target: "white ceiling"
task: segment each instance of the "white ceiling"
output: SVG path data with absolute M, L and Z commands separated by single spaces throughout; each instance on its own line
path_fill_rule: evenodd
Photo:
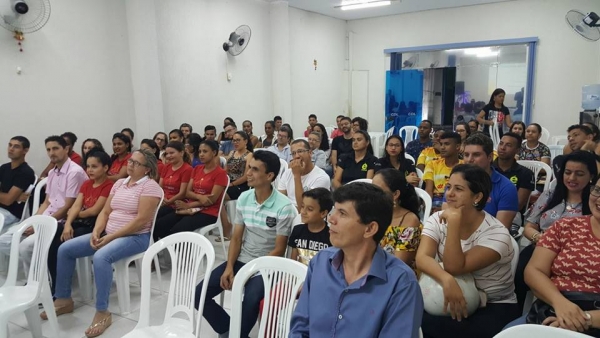
M 288 0 L 289 6 L 308 11 L 317 13 L 344 20 L 351 20 L 382 16 L 394 15 L 399 14 L 429 10 L 467 6 L 509 1 L 516 1 L 514 0 L 403 0 L 393 1 L 391 5 L 387 6 L 371 8 L 342 11 L 341 9 L 335 7 L 340 5 L 344 2 L 368 2 L 374 0 L 292 0 Z

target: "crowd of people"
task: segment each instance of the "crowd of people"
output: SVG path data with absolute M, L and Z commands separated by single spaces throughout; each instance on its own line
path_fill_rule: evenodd
M 128 127 L 113 135 L 110 153 L 96 138 L 83 140 L 80 155 L 75 150 L 77 136 L 71 132 L 46 138 L 45 146 L 50 162 L 37 178 L 45 181 L 45 196 L 36 213 L 58 219 L 59 227 L 49 249 L 48 263 L 57 316 L 76 310 L 70 293 L 76 258 L 92 256 L 96 291 L 96 313 L 85 333 L 89 338 L 99 336 L 112 324 L 108 305 L 114 262 L 146 250 L 150 243 L 178 232 L 195 231 L 220 219 L 229 250 L 225 261 L 197 286 L 195 306 L 199 308 L 202 283 L 208 283 L 203 315 L 217 333 L 227 338 L 230 315 L 212 298 L 231 288 L 236 274 L 246 263 L 264 255 L 283 256 L 290 249 L 290 258 L 308 265 L 308 273 L 291 322 L 290 337 L 318 336 L 334 332 L 336 336 L 403 336 L 446 337 L 449 332 L 460 337 L 492 337 L 504 328 L 524 323 L 554 326 L 599 336 L 600 312 L 594 305 L 599 300 L 600 228 L 599 176 L 600 132 L 595 125 L 574 125 L 568 128 L 568 142 L 563 155 L 552 158 L 547 146 L 540 142 L 542 126 L 515 121 L 495 146 L 483 127 L 493 126 L 488 120 L 505 113 L 504 121 L 511 121 L 495 91 L 488 108 L 473 121 L 458 123 L 453 130 L 434 130 L 430 120 L 420 121 L 417 138 L 405 145 L 403 138 L 393 134 L 386 139 L 382 158 L 375 157 L 366 119 L 337 116 L 337 128 L 330 134 L 312 113 L 302 137 L 294 138 L 293 129 L 278 116 L 264 124 L 264 135 L 254 135 L 252 121 L 245 120 L 240 131 L 232 118 L 226 118 L 221 132 L 209 124 L 201 136 L 186 122 L 177 129 L 134 143 L 134 132 Z M 9 256 L 13 234 L 17 230 L 37 175 L 24 159 L 32 146 L 26 137 L 16 136 L 8 140 L 9 163 L 0 166 L 0 213 L 5 217 L 0 240 L 0 252 Z M 264 293 L 263 278 L 253 278 L 246 282 L 242 313 L 242 337 L 246 337 L 256 323 Z M 426 274 L 442 286 L 445 317 L 427 312 L 418 280 Z M 556 179 L 550 190 L 541 191 L 532 171 L 518 164 L 519 158 L 551 165 Z M 481 297 L 476 312 L 468 315 L 466 299 L 455 277 L 470 274 Z M 29 266 L 34 240 L 33 229 L 27 229 L 19 245 L 20 260 Z M 417 189 L 423 189 L 433 200 L 431 215 L 424 215 Z M 512 242 L 521 235 L 532 243 L 519 253 Z M 524 309 L 526 294 L 531 290 L 537 298 L 531 309 Z M 302 224 L 293 224 L 299 212 Z M 371 183 L 353 181 L 369 178 Z M 515 273 L 512 263 L 518 258 Z

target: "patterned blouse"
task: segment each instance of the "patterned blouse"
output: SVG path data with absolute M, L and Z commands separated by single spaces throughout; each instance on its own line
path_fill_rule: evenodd
M 236 158 L 234 153 L 228 158 L 227 163 L 227 171 L 231 181 L 232 182 L 238 179 L 244 175 L 246 170 L 246 158 L 251 152 L 247 151 L 241 156 Z
M 381 247 L 387 252 L 393 255 L 397 251 L 402 251 L 415 252 L 418 248 L 420 241 L 423 225 L 421 224 L 417 227 L 411 227 L 401 226 L 403 217 L 399 225 L 390 225 L 387 229 L 380 243 Z M 417 273 L 415 260 L 408 265 Z
M 552 189 L 542 193 L 534 205 L 530 209 L 526 221 L 537 225 L 542 232 L 546 230 L 556 221 L 562 218 L 569 217 L 576 217 L 582 215 L 582 205 L 581 203 L 571 206 L 563 200 L 563 202 L 550 209 L 543 212 L 542 211 L 546 206 L 554 192 Z
M 518 154 L 520 160 L 541 161 L 542 158 L 546 158 L 551 159 L 551 153 L 549 149 L 546 145 L 539 141 L 537 146 L 533 148 L 528 148 L 526 141 L 522 145 L 520 150 Z

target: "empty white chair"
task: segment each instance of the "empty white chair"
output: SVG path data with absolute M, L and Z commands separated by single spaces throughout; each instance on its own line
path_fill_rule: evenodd
M 418 128 L 419 127 L 413 126 L 405 126 L 401 128 L 399 132 L 399 136 L 403 139 L 405 144 L 406 144 L 417 138 Z
M 420 188 L 415 188 L 415 190 L 419 198 L 424 202 L 425 206 L 424 212 L 421 221 L 423 223 L 428 219 L 431 213 L 432 205 L 432 199 L 430 195 L 424 190 Z
M 187 337 L 194 338 L 199 337 L 203 308 L 208 283 L 203 283 L 198 310 L 196 316 L 194 305 L 196 290 L 197 278 L 198 274 L 204 272 L 204 280 L 210 279 L 215 259 L 215 253 L 211 242 L 204 236 L 194 233 L 176 233 L 158 241 L 145 252 L 142 264 L 142 272 L 141 307 L 139 320 L 134 330 L 123 337 L 131 338 L 138 337 L 142 338 L 151 337 Z M 151 304 L 151 265 L 157 254 L 164 250 L 171 256 L 172 271 L 165 316 L 162 325 L 151 326 L 150 320 Z M 205 271 L 200 270 L 205 266 Z
M 589 338 L 590 336 L 577 332 L 564 329 L 551 327 L 545 325 L 526 324 L 522 325 L 517 325 L 502 331 L 493 337 L 496 338 L 535 338 L 539 337 L 550 338 Z
M 553 177 L 553 172 L 551 167 L 544 163 L 540 161 L 519 160 L 517 163 L 533 171 L 535 180 L 537 183 L 541 170 L 544 170 L 546 174 L 546 178 L 544 186 L 544 191 L 548 190 Z
M 545 144 L 549 144 L 548 143 L 550 139 L 550 133 L 548 129 L 542 126 L 542 133 L 540 138 L 539 141 Z
M 554 159 L 555 157 L 563 154 L 563 150 L 564 146 L 562 145 L 548 145 L 548 147 L 551 153 L 551 158 Z
M 413 156 L 407 153 L 404 154 L 404 155 L 406 159 L 410 160 L 412 161 L 415 166 L 416 164 L 416 162 Z
M 325 127 L 326 132 L 329 138 L 332 134 L 337 127 L 329 126 L 330 127 Z
M 20 224 L 18 230 L 14 232 L 12 239 L 9 270 L 6 282 L 0 289 L 0 338 L 6 338 L 8 331 L 8 321 L 13 314 L 25 312 L 30 328 L 34 337 L 42 337 L 41 321 L 37 304 L 42 303 L 47 313 L 53 335 L 58 337 L 58 325 L 48 279 L 47 263 L 48 251 L 57 229 L 57 220 L 49 216 L 37 215 L 29 218 Z M 24 287 L 16 285 L 19 262 L 19 245 L 22 234 L 29 226 L 33 226 L 35 239 L 31 263 L 29 270 L 27 283 Z
M 550 144 L 555 145 L 566 145 L 568 142 L 568 136 L 566 135 L 561 135 L 557 136 L 553 136 L 551 139 L 551 140 Z
M 260 324 L 258 337 L 272 338 L 281 337 L 287 337 L 289 333 L 291 317 L 295 306 L 296 297 L 306 277 L 307 268 L 304 264 L 285 258 L 280 257 L 264 256 L 253 260 L 243 266 L 238 272 L 235 277 L 232 289 L 230 328 L 229 337 L 241 337 L 242 305 L 244 286 L 250 278 L 262 278 L 264 283 L 264 302 L 262 315 L 259 320 Z M 254 277 L 258 272 L 258 276 Z
M 357 179 L 347 183 L 348 184 L 361 182 L 364 183 L 372 183 L 372 179 L 367 178 L 363 178 L 361 179 Z
M 395 128 L 393 125 L 391 128 L 386 131 L 386 139 L 393 135 L 394 134 L 394 130 Z
M 224 254 L 224 258 L 227 259 L 227 250 L 225 244 L 223 228 L 220 215 L 224 204 L 226 191 L 225 190 L 223 197 L 220 202 L 219 211 L 216 222 L 215 223 L 198 229 L 195 231 L 204 236 L 208 236 L 208 234 L 211 230 L 218 229 L 219 233 Z M 227 176 L 227 186 L 229 186 L 230 182 L 229 176 Z

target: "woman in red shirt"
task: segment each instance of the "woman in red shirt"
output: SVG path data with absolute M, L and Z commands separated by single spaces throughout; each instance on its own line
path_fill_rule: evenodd
M 199 156 L 204 165 L 199 165 L 193 169 L 185 194 L 187 201 L 179 200 L 174 201 L 176 212 L 168 214 L 157 221 L 154 231 L 155 238 L 163 238 L 174 233 L 186 231 L 193 231 L 216 222 L 218 217 L 219 209 L 222 198 L 227 187 L 228 179 L 226 171 L 220 167 L 218 154 L 219 146 L 215 141 L 209 140 L 201 142 Z
M 110 158 L 108 154 L 98 148 L 94 148 L 86 154 L 86 171 L 90 179 L 84 182 L 76 199 L 69 211 L 65 223 L 59 222 L 55 236 L 49 250 L 48 259 L 48 266 L 52 281 L 51 287 L 53 295 L 56 282 L 57 255 L 59 247 L 62 243 L 79 236 L 92 232 L 96 218 L 104 206 L 113 185 L 113 182 L 108 179 L 107 175 L 110 165 Z
M 130 138 L 126 135 L 121 133 L 115 133 L 112 138 L 113 148 L 114 153 L 111 158 L 112 163 L 108 172 L 108 179 L 114 182 L 122 178 L 127 178 L 127 161 L 131 156 L 131 152 L 132 146 Z

